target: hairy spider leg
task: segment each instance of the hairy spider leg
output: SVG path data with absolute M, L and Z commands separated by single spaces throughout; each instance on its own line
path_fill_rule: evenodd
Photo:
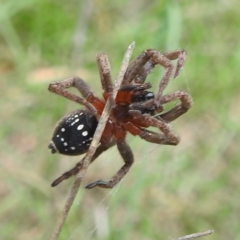
M 168 52 L 163 54 L 156 50 L 152 49 L 147 49 L 140 54 L 129 66 L 126 73 L 125 74 L 123 84 L 124 85 L 128 84 L 134 81 L 138 83 L 144 83 L 148 74 L 152 71 L 156 64 L 159 64 L 165 67 L 166 63 L 164 62 L 169 62 L 165 59 L 172 60 L 177 60 L 177 64 L 176 69 L 174 74 L 174 78 L 178 76 L 181 68 L 182 68 L 186 60 L 187 55 L 185 50 L 177 50 Z M 161 57 L 161 62 L 157 61 L 157 63 L 154 59 L 154 55 L 160 55 Z
M 132 151 L 130 147 L 127 143 L 125 139 L 118 139 L 117 142 L 117 147 L 120 154 L 125 163 L 117 173 L 108 181 L 99 180 L 89 184 L 85 187 L 88 189 L 90 189 L 97 186 L 99 187 L 106 188 L 112 188 L 118 183 L 119 183 L 129 170 L 132 165 L 134 161 L 134 157 Z
M 185 50 L 174 50 L 176 51 L 172 51 L 165 53 L 164 52 L 164 56 L 165 56 L 170 60 L 176 60 L 177 58 L 177 64 L 176 69 L 174 74 L 174 78 L 176 78 L 179 74 L 179 73 L 185 62 L 186 61 L 187 53 Z
M 52 183 L 51 186 L 54 187 L 56 186 L 64 180 L 65 180 L 78 173 L 82 167 L 83 162 L 85 157 L 81 160 L 81 161 L 77 163 L 75 167 L 68 171 L 63 174 Z M 91 160 L 91 163 L 100 155 L 105 151 L 109 149 L 111 147 L 115 145 L 116 143 L 115 139 L 111 139 L 113 140 L 107 144 L 104 145 L 100 143 L 100 144 L 96 150 Z
M 138 135 L 143 139 L 149 142 L 160 144 L 169 145 L 176 145 L 178 144 L 180 140 L 177 134 L 175 134 L 173 130 L 169 124 L 159 119 L 157 119 L 149 114 L 141 114 L 141 112 L 137 110 L 130 110 L 130 114 L 134 117 L 134 121 L 130 122 L 129 122 L 124 125 L 126 129 L 134 135 Z M 145 129 L 146 128 L 151 126 L 156 127 L 160 129 L 162 133 L 158 133 Z M 142 127 L 137 127 L 140 126 Z
M 97 61 L 99 70 L 100 78 L 102 86 L 103 89 L 106 94 L 107 92 L 108 98 L 112 107 L 116 104 L 115 103 L 113 96 L 113 87 L 111 75 L 110 68 L 110 63 L 109 63 L 107 55 L 103 54 L 99 54 L 97 57 Z
M 162 65 L 165 69 L 165 73 L 160 81 L 158 92 L 155 96 L 155 100 L 156 112 L 160 113 L 162 111 L 162 107 L 160 102 L 163 92 L 167 85 L 173 72 L 174 66 L 171 61 L 173 60 L 177 60 L 177 64 L 176 69 L 174 74 L 174 78 L 177 77 L 186 60 L 186 55 L 187 57 L 186 51 L 182 50 L 178 50 L 169 52 L 163 54 L 156 50 L 152 49 L 147 49 L 140 54 L 129 66 L 125 75 L 123 83 L 125 85 L 130 83 L 133 81 L 137 83 L 144 83 L 148 74 L 149 74 L 156 64 Z M 176 110 L 180 113 L 176 113 L 176 117 L 181 115 L 182 109 L 180 110 Z
M 97 111 L 94 106 L 87 101 L 86 102 L 86 97 L 90 94 L 92 94 L 92 92 L 88 84 L 82 80 L 83 79 L 77 77 L 73 77 L 73 78 L 66 79 L 62 81 L 58 82 L 54 82 L 49 85 L 49 91 L 53 92 L 66 98 L 70 100 L 80 104 L 86 107 L 93 115 L 97 116 Z M 70 88 L 71 87 L 76 87 L 80 92 L 82 94 L 83 98 L 76 95 L 66 90 L 66 88 Z
M 145 51 L 143 51 L 129 66 L 124 76 L 124 79 L 122 84 L 123 86 L 126 85 L 130 84 L 136 77 L 140 71 L 141 71 L 144 66 L 150 59 L 151 58 L 147 55 Z
M 166 112 L 160 115 L 159 114 L 160 118 L 167 122 L 170 122 L 176 119 L 189 110 L 193 104 L 193 101 L 191 96 L 187 93 L 183 91 L 179 91 L 172 93 L 162 96 L 160 102 L 161 104 L 165 104 L 172 101 L 179 99 L 181 103 L 173 107 L 173 108 Z

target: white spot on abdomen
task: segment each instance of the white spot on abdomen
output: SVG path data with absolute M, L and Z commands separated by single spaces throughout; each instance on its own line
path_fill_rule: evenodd
M 86 131 L 82 132 L 83 137 L 84 136 L 87 136 L 89 134 L 87 133 L 89 132 Z
M 77 129 L 78 130 L 80 130 L 85 126 L 82 124 L 78 126 Z

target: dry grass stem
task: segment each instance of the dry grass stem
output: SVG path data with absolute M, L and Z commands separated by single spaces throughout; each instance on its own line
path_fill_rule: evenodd
M 73 185 L 67 198 L 66 202 L 62 211 L 58 219 L 53 233 L 50 239 L 51 240 L 56 240 L 58 239 L 63 226 L 65 222 L 72 205 L 75 198 L 79 189 L 80 185 L 89 165 L 98 145 L 104 129 L 111 109 L 111 105 L 109 101 L 107 101 L 103 112 L 100 119 L 95 133 L 88 152 L 87 153 L 84 159 L 83 165 L 81 169 L 77 175 Z M 128 48 L 124 56 L 120 69 L 118 76 L 116 80 L 114 88 L 113 97 L 115 99 L 118 90 L 123 80 L 124 75 L 126 71 L 133 51 L 135 45 L 134 41 Z
M 171 240 L 188 240 L 197 238 L 209 235 L 213 233 L 215 231 L 213 230 L 207 230 L 207 231 L 196 233 L 188 235 L 187 235 L 174 239 Z

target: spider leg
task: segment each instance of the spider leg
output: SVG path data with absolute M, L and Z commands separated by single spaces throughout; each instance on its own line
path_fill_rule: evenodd
M 163 54 L 156 50 L 152 49 L 149 49 L 142 52 L 129 66 L 125 74 L 124 78 L 123 85 L 126 85 L 134 81 L 137 83 L 144 83 L 147 76 L 152 70 L 156 64 L 159 64 L 166 68 L 166 72 L 161 81 L 162 83 L 162 89 L 160 86 L 159 91 L 159 92 L 158 96 L 162 94 L 162 90 L 164 90 L 170 78 L 171 74 L 173 70 L 173 65 L 170 61 L 178 59 L 176 69 L 174 74 L 174 78 L 177 77 L 186 60 L 187 55 L 185 50 L 177 50 L 169 52 Z
M 61 183 L 62 181 L 67 179 L 74 175 L 75 175 L 79 172 L 82 167 L 83 162 L 84 158 L 79 162 L 77 163 L 75 167 L 68 171 L 64 173 L 59 177 L 55 180 L 54 181 L 51 185 L 53 187 L 54 187 Z
M 146 53 L 149 57 L 153 63 L 154 65 L 158 64 L 162 66 L 166 69 L 164 74 L 160 82 L 158 91 L 155 98 L 156 103 L 159 103 L 164 89 L 165 89 L 169 81 L 174 68 L 174 66 L 171 61 L 170 59 L 169 59 L 163 54 L 155 50 L 149 49 L 150 50 L 146 50 Z
M 160 115 L 161 116 L 159 117 L 168 122 L 170 122 L 181 116 L 183 114 L 187 112 L 191 107 L 193 103 L 192 97 L 187 93 L 183 91 L 178 91 L 173 93 L 165 95 L 161 97 L 160 104 L 164 104 L 178 99 L 182 102 L 168 111 Z
M 124 78 L 122 85 L 126 85 L 131 83 L 142 69 L 147 62 L 149 61 L 150 57 L 143 51 L 128 67 L 126 72 Z
M 113 188 L 116 184 L 120 182 L 121 180 L 126 174 L 129 170 L 134 161 L 134 157 L 130 147 L 124 139 L 117 141 L 117 146 L 120 153 L 125 163 L 117 173 L 108 181 L 99 180 L 95 182 L 91 183 L 86 186 L 87 189 L 90 189 L 97 186 L 99 187 L 106 188 Z
M 134 82 L 143 84 L 145 81 L 148 75 L 148 73 L 149 75 L 155 66 L 151 60 L 149 60 L 139 71 L 137 75 L 134 80 Z
M 163 54 L 170 60 L 174 60 L 178 59 L 176 68 L 174 76 L 175 79 L 178 76 L 180 71 L 184 64 L 186 60 L 187 54 L 185 50 L 174 50 L 176 51 L 171 51 Z
M 167 138 L 166 137 L 164 134 L 159 133 L 146 129 L 142 129 L 139 135 L 141 138 L 149 142 L 157 144 L 166 145 L 172 145 L 174 146 L 178 144 L 179 140 L 178 138 L 177 141 L 173 141 Z
M 146 129 L 142 129 L 138 128 L 138 132 L 136 132 L 137 135 L 149 142 L 160 144 L 169 145 L 176 145 L 179 143 L 180 139 L 177 134 L 175 134 L 173 130 L 169 124 L 160 119 L 150 115 L 151 114 L 141 114 L 141 112 L 137 110 L 130 110 L 129 113 L 133 116 L 135 121 L 139 124 L 145 127 L 149 127 L 151 126 L 159 128 L 162 132 L 163 133 L 157 133 Z M 126 128 L 130 128 L 127 130 L 131 132 L 131 128 L 133 128 L 132 124 L 128 123 L 127 125 L 126 123 Z
M 71 78 L 67 79 L 59 82 L 54 82 L 50 84 L 48 89 L 52 92 L 62 96 L 70 100 L 85 106 L 90 112 L 96 116 L 97 115 L 97 111 L 94 106 L 85 99 L 86 98 L 90 95 L 93 94 L 89 86 L 85 81 L 80 78 L 76 77 Z M 76 95 L 66 90 L 66 88 L 70 88 L 71 87 L 76 87 L 79 91 L 82 94 L 83 98 Z
M 176 78 L 179 74 L 180 71 L 184 64 L 186 60 L 186 57 L 187 55 L 185 50 L 176 50 L 174 51 L 168 52 L 163 54 L 164 56 L 170 60 L 176 60 L 177 58 L 177 64 L 176 69 L 174 74 L 174 78 Z M 152 61 L 151 58 L 150 59 L 139 71 L 136 78 L 135 77 L 135 82 L 140 83 L 144 83 L 148 74 L 152 71 L 155 66 L 156 62 Z M 152 51 L 158 52 L 155 50 L 151 50 Z M 147 51 L 151 51 L 149 50 L 147 50 Z
M 143 84 L 138 85 L 134 84 L 131 84 L 122 86 L 119 90 L 120 91 L 135 91 L 133 92 L 142 91 L 150 88 L 153 86 L 149 83 L 145 83 Z
M 74 175 L 75 175 L 79 172 L 82 167 L 82 166 L 84 159 L 84 158 L 79 162 L 77 163 L 75 167 L 68 171 L 63 174 L 52 183 L 51 186 L 54 187 L 61 183 L 62 181 L 67 179 Z M 91 163 L 100 155 L 105 151 L 116 144 L 116 141 L 114 140 L 112 140 L 108 145 L 100 144 L 96 150 L 96 152 L 94 154 L 92 160 L 91 158 Z
M 164 74 L 160 82 L 158 91 L 155 98 L 156 104 L 158 104 L 159 103 L 162 96 L 163 91 L 166 87 L 169 81 L 173 71 L 174 66 L 171 61 L 171 60 L 178 59 L 177 67 L 174 76 L 175 77 L 177 76 L 186 59 L 186 53 L 184 50 L 180 50 L 174 51 L 164 54 L 152 49 L 148 49 L 147 51 L 146 49 L 146 53 L 149 57 L 154 65 L 158 64 L 162 66 L 166 69 Z
M 108 94 L 108 97 L 111 104 L 113 107 L 115 104 L 115 102 L 113 96 L 113 87 L 111 75 L 110 68 L 110 63 L 109 63 L 107 55 L 103 54 L 99 54 L 97 57 L 97 61 L 99 70 L 100 78 L 103 90 Z

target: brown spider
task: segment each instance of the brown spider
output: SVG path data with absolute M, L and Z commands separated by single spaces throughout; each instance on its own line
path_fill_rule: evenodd
M 178 50 L 162 54 L 154 49 L 149 49 L 142 52 L 129 66 L 125 74 L 123 82 L 114 101 L 112 95 L 113 88 L 110 71 L 106 66 L 99 61 L 101 54 L 98 58 L 98 62 L 102 86 L 104 91 L 103 95 L 104 99 L 96 97 L 86 82 L 77 77 L 71 78 L 58 82 L 50 83 L 49 90 L 85 106 L 85 109 L 79 109 L 71 113 L 60 120 L 55 129 L 49 147 L 53 153 L 57 152 L 67 155 L 79 155 L 87 152 L 107 99 L 109 98 L 112 105 L 112 109 L 98 147 L 91 161 L 93 161 L 102 153 L 112 146 L 116 144 L 119 151 L 124 161 L 122 168 L 108 181 L 99 180 L 86 186 L 89 189 L 97 186 L 105 188 L 112 188 L 120 181 L 129 170 L 134 160 L 133 154 L 126 140 L 127 131 L 128 132 L 145 140 L 156 144 L 177 145 L 180 140 L 168 123 L 174 120 L 189 110 L 192 104 L 192 99 L 190 95 L 183 91 L 178 91 L 170 94 L 162 95 L 169 81 L 173 71 L 174 67 L 171 60 L 177 60 L 177 64 L 174 76 L 176 78 L 186 59 L 186 52 L 183 50 Z M 156 94 L 146 90 L 152 87 L 149 83 L 145 83 L 145 79 L 156 64 L 162 65 L 165 69 L 165 73 L 160 82 L 158 90 Z M 81 168 L 83 159 L 72 169 L 61 176 L 52 183 L 53 187 L 57 185 L 62 181 L 77 173 Z M 180 103 L 167 112 L 163 113 L 163 104 L 170 102 L 179 99 Z M 83 97 L 78 96 L 65 89 L 70 87 L 76 87 Z M 158 128 L 162 133 L 147 130 L 150 126 Z

